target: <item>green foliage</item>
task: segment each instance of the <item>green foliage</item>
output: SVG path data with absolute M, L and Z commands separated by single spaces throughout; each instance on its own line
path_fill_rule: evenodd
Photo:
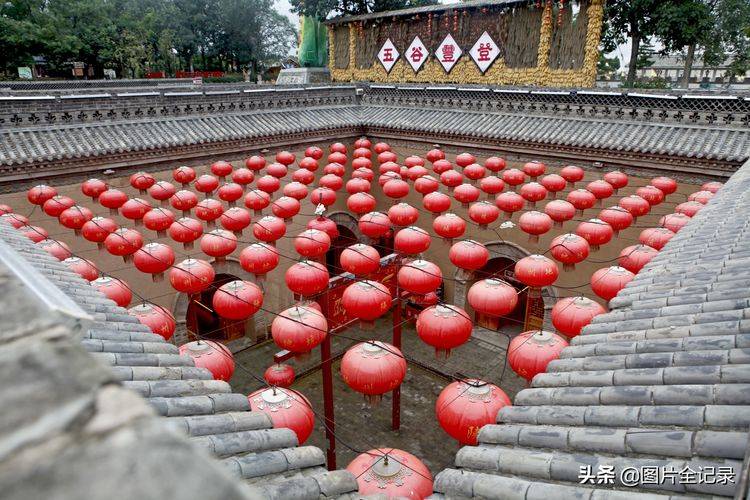
M 597 70 L 598 74 L 603 75 L 609 75 L 617 72 L 620 68 L 620 61 L 618 57 L 614 57 L 608 58 L 602 53 L 599 58 L 597 65 Z
M 293 10 L 298 13 L 315 17 L 319 19 L 325 19 L 332 15 L 357 15 L 416 7 L 427 5 L 434 5 L 439 2 L 436 0 L 290 0 Z
M 662 78 L 657 77 L 644 80 L 637 80 L 630 84 L 624 84 L 623 87 L 630 88 L 657 89 L 667 89 L 671 88 L 669 82 Z
M 729 76 L 736 76 L 744 73 L 750 69 L 750 0 L 715 0 L 710 4 L 711 20 L 711 25 L 702 45 L 704 63 L 708 65 L 717 65 L 729 60 L 730 64 Z
M 93 67 L 99 77 L 105 68 L 116 69 L 119 76 L 140 77 L 147 71 L 164 71 L 171 75 L 177 70 L 259 71 L 287 56 L 296 42 L 296 33 L 290 21 L 275 11 L 272 0 L 6 0 L 0 7 L 0 70 L 13 74 L 16 66 L 30 64 L 33 56 L 44 56 L 51 71 L 69 75 L 72 61 L 82 61 Z
M 636 64 L 636 68 L 639 69 L 649 67 L 654 63 L 653 56 L 654 58 L 655 52 L 653 45 L 649 42 L 645 42 L 640 45 L 638 50 Z

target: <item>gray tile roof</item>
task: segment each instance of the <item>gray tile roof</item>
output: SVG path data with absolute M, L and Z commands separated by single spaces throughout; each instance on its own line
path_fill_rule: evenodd
M 345 471 L 326 471 L 324 453 L 316 447 L 298 445 L 295 433 L 287 428 L 274 428 L 265 413 L 250 411 L 247 395 L 232 393 L 229 383 L 213 380 L 209 370 L 195 367 L 191 357 L 179 355 L 177 347 L 165 341 L 82 279 L 6 223 L 0 221 L 0 239 L 11 247 L 40 273 L 39 280 L 47 280 L 94 319 L 82 336 L 79 346 L 71 345 L 75 350 L 81 369 L 95 371 L 98 378 L 121 384 L 113 387 L 123 405 L 140 404 L 137 394 L 144 398 L 151 410 L 144 404 L 141 413 L 154 413 L 170 418 L 158 421 L 143 439 L 155 439 L 151 434 L 165 432 L 165 426 L 174 431 L 177 450 L 186 449 L 183 459 L 188 460 L 192 453 L 199 459 L 195 448 L 203 449 L 218 458 L 223 466 L 221 477 L 228 475 L 245 481 L 245 488 L 220 483 L 219 479 L 204 477 L 208 484 L 214 484 L 228 498 L 314 499 L 344 495 L 358 490 L 354 476 Z M 22 396 L 49 397 L 48 392 L 64 394 L 60 389 L 31 384 Z M 43 351 L 30 371 L 43 373 L 56 371 L 55 360 L 42 357 Z M 192 480 L 186 482 L 196 489 L 176 488 L 182 498 L 195 498 L 205 487 Z M 75 386 L 75 376 L 61 369 L 55 380 L 58 387 Z M 0 352 L 0 369 L 4 374 L 4 386 L 13 385 L 12 366 L 4 367 Z M 27 498 L 58 497 L 73 498 L 77 496 L 32 494 L 34 486 L 23 486 Z M 0 450 L 8 450 L 12 437 L 0 438 Z M 189 436 L 192 448 L 178 439 L 179 434 Z M 3 293 L 3 307 L 6 311 L 12 305 L 4 303 L 13 293 Z M 109 486 L 111 493 L 119 489 L 115 478 Z M 17 319 L 22 309 L 6 315 Z M 166 493 L 151 498 L 177 498 Z M 49 418 L 57 419 L 61 415 L 50 412 Z M 0 471 L 0 485 L 7 485 Z M 0 265 L 0 275 L 9 271 Z M 74 410 L 77 403 L 72 400 L 70 410 Z M 128 498 L 149 498 L 137 494 Z M 81 458 L 72 453 L 71 461 Z
M 611 312 L 596 317 L 547 369 L 533 379 L 530 387 L 518 393 L 513 405 L 500 410 L 495 424 L 481 428 L 477 445 L 459 449 L 454 467 L 437 474 L 435 481 L 436 498 L 476 497 L 491 498 L 645 498 L 655 496 L 677 498 L 696 495 L 734 496 L 748 448 L 748 429 L 750 425 L 750 254 L 750 217 L 750 161 L 734 174 L 723 188 L 610 303 Z M 699 470 L 723 467 L 736 474 L 734 483 L 697 484 L 641 481 L 629 488 L 619 481 L 619 472 L 626 468 L 644 466 Z M 601 465 L 615 468 L 615 485 L 580 484 L 580 468 L 589 466 L 596 472 Z

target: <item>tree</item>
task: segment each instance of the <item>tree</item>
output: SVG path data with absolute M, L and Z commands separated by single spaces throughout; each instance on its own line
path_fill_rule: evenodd
M 617 72 L 620 68 L 620 61 L 618 57 L 614 57 L 608 58 L 602 53 L 599 58 L 597 65 L 597 72 L 599 75 L 608 76 L 612 74 Z
M 708 3 L 711 15 L 711 28 L 705 38 L 703 48 L 703 59 L 705 65 L 718 65 L 730 60 L 729 76 L 735 76 L 746 73 L 750 68 L 750 0 L 714 0 Z
M 315 17 L 322 20 L 327 18 L 332 15 L 357 15 L 416 7 L 427 5 L 434 5 L 438 3 L 437 0 L 291 0 L 291 4 L 294 11 L 303 15 L 307 15 Z

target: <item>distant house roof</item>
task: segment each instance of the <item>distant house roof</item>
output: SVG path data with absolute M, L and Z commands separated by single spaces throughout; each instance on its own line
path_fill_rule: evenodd
M 643 69 L 673 69 L 678 68 L 680 69 L 684 68 L 684 57 L 680 55 L 676 56 L 659 56 L 654 58 L 654 63 Z M 733 59 L 728 59 L 719 65 L 706 66 L 705 67 L 701 56 L 696 56 L 693 63 L 692 68 L 694 70 L 703 69 L 704 67 L 707 69 L 720 69 L 727 68 L 731 63 Z
M 372 13 L 352 16 L 341 16 L 324 21 L 324 24 L 336 24 L 357 21 L 362 21 L 388 17 L 401 16 L 406 16 L 424 13 L 430 13 L 463 9 L 499 6 L 510 6 L 516 4 L 524 4 L 531 3 L 530 0 L 468 0 L 468 1 L 446 4 L 441 4 Z

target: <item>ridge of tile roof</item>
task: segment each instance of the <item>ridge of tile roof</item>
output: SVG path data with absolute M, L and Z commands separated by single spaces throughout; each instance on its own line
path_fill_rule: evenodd
M 748 431 L 750 422 L 750 272 L 746 267 L 750 258 L 750 161 L 737 171 L 715 196 L 610 303 L 610 311 L 595 318 L 531 384 L 517 394 L 513 405 L 500 410 L 496 423 L 481 428 L 477 446 L 465 446 L 456 454 L 455 467 L 436 474 L 434 498 L 574 498 L 597 499 L 680 498 L 708 495 L 716 497 L 745 497 L 738 483 L 747 475 Z M 665 468 L 678 471 L 723 470 L 734 474 L 734 482 L 654 484 L 641 480 L 629 486 L 619 481 L 622 470 L 640 467 Z M 600 466 L 614 470 L 614 483 L 600 485 L 580 484 L 580 471 L 590 467 L 595 474 Z

